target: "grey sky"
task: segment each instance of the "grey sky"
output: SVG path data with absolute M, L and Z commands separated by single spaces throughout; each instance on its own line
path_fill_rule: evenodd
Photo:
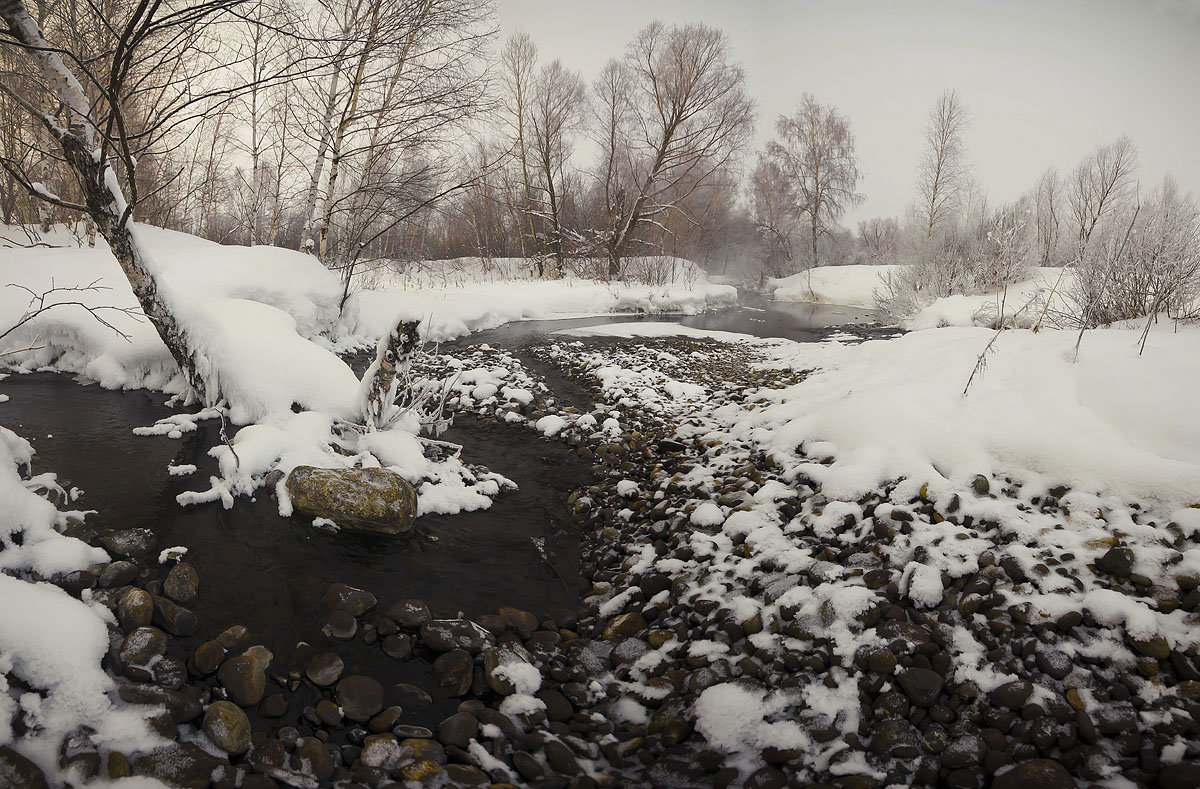
M 1048 165 L 1068 172 L 1093 148 L 1128 132 L 1140 151 L 1143 189 L 1149 189 L 1170 172 L 1187 191 L 1200 193 L 1200 0 L 1103 0 L 972 2 L 960 1 L 882 2 L 689 0 L 499 0 L 500 38 L 524 28 L 537 44 L 543 61 L 559 58 L 590 82 L 608 58 L 619 55 L 637 30 L 655 18 L 668 22 L 700 21 L 726 30 L 759 107 L 758 145 L 773 136 L 775 117 L 792 109 L 804 91 L 838 107 L 850 120 L 857 139 L 866 202 L 846 218 L 848 223 L 872 216 L 901 214 L 911 198 L 925 117 L 938 94 L 947 87 L 957 88 L 971 115 L 966 147 L 977 177 L 992 201 L 1010 200 L 1029 188 Z

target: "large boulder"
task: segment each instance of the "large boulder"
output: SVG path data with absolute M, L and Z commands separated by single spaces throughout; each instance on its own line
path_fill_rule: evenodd
M 317 518 L 325 518 L 348 530 L 383 535 L 405 535 L 411 530 L 417 511 L 416 490 L 403 478 L 390 470 L 379 468 L 329 469 L 298 465 L 287 477 L 286 488 L 296 511 Z

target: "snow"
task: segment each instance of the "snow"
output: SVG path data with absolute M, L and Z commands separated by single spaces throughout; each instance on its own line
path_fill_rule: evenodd
M 1154 331 L 1142 356 L 1137 353 L 1136 332 L 1102 329 L 1086 334 L 1078 361 L 1072 362 L 1076 334 L 1063 331 L 1005 332 L 965 398 L 962 393 L 976 360 L 994 333 L 981 329 L 951 328 L 910 333 L 898 338 L 846 346 L 836 342 L 815 346 L 794 346 L 793 367 L 823 369 L 792 388 L 764 392 L 762 406 L 745 417 L 734 432 L 769 428 L 768 451 L 790 458 L 806 442 L 825 441 L 835 456 L 831 466 L 801 461 L 795 469 L 820 481 L 829 495 L 853 499 L 885 480 L 914 475 L 926 479 L 1000 471 L 1053 478 L 1051 484 L 1065 484 L 1127 500 L 1141 499 L 1182 508 L 1195 502 L 1200 486 L 1200 417 L 1191 404 L 1200 401 L 1200 328 Z
M 295 401 L 310 407 L 341 407 L 347 397 L 334 389 L 353 374 L 328 350 L 329 342 L 321 336 L 338 330 L 337 308 L 341 293 L 339 278 L 310 256 L 271 247 L 223 246 L 188 235 L 138 224 L 138 240 L 152 256 L 181 313 L 177 317 L 185 331 L 223 373 L 221 384 L 229 390 L 231 416 L 238 424 L 253 421 Z M 64 306 L 47 311 L 6 338 L 5 350 L 43 346 L 6 359 L 26 370 L 49 366 L 99 382 L 105 388 L 153 388 L 175 393 L 183 388 L 175 363 L 140 310 L 122 271 L 101 240 L 96 248 L 8 249 L 0 259 L 0 277 L 40 293 L 54 286 L 83 286 L 95 281 L 98 291 L 58 293 L 47 301 L 78 301 L 94 308 L 116 308 L 134 313 L 103 311 L 105 319 L 130 338 L 126 340 L 77 306 Z M 0 288 L 0 315 L 20 316 L 29 302 L 29 294 L 16 288 Z M 53 238 L 55 243 L 69 243 L 69 238 Z
M 0 509 L 0 650 L 0 744 L 12 746 L 53 774 L 62 737 L 80 724 L 94 727 L 98 745 L 127 752 L 151 747 L 157 742 L 144 723 L 144 710 L 115 703 L 110 694 L 116 686 L 100 665 L 110 645 L 104 616 L 112 617 L 105 608 L 94 608 L 50 584 L 23 580 L 19 576 L 34 572 L 48 577 L 109 560 L 104 551 L 58 533 L 69 518 L 82 518 L 83 513 L 60 512 L 24 484 L 18 474 L 18 465 L 28 465 L 33 453 L 29 443 L 0 426 L 0 500 L 6 505 Z M 10 722 L 20 708 L 30 731 L 16 739 Z M 5 675 L 15 676 L 37 692 L 10 693 Z M 52 481 L 53 475 L 39 475 L 39 482 Z
M 558 433 L 567 425 L 567 421 L 559 415 L 548 415 L 539 419 L 534 425 L 537 430 L 547 436 L 552 436 Z
M 674 271 L 662 285 L 647 285 L 630 282 L 605 282 L 571 276 L 558 280 L 531 280 L 527 261 L 508 259 L 491 260 L 463 259 L 450 261 L 429 261 L 413 265 L 404 273 L 384 271 L 369 275 L 371 288 L 358 292 L 357 333 L 370 338 L 387 331 L 397 316 L 423 320 L 423 337 L 432 342 L 448 341 L 475 331 L 490 329 L 511 321 L 592 316 L 614 312 L 693 314 L 736 303 L 737 293 L 733 287 L 711 283 L 693 263 L 667 258 L 663 266 Z
M 901 267 L 894 265 L 849 265 L 843 266 L 821 267 L 804 271 L 788 277 L 769 279 L 765 285 L 776 301 L 785 302 L 813 302 L 869 308 L 875 308 L 874 292 L 882 283 L 882 277 Z

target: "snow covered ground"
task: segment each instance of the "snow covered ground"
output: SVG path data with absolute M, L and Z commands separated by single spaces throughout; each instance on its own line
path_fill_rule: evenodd
M 892 265 L 849 265 L 821 267 L 798 273 L 789 277 L 768 279 L 767 290 L 775 300 L 783 302 L 813 302 L 870 308 L 875 308 L 874 292 L 881 284 L 883 275 L 900 267 Z
M 1010 286 L 1009 291 L 974 295 L 957 295 L 938 299 L 900 322 L 903 328 L 911 330 L 945 327 L 962 327 L 990 325 L 993 319 L 1002 312 L 1011 319 L 1017 313 L 1016 325 L 1030 326 L 1038 321 L 1044 301 L 1032 303 L 1035 297 L 1047 298 L 1052 291 L 1059 295 L 1070 287 L 1072 273 L 1056 266 L 1035 268 L 1029 279 Z M 851 265 L 823 267 L 784 278 L 767 280 L 767 289 L 774 300 L 781 302 L 813 302 L 870 308 L 876 308 L 875 292 L 883 285 L 884 277 L 903 267 L 895 265 Z M 1063 301 L 1057 296 L 1052 300 L 1051 308 L 1064 308 Z
M 580 317 L 615 312 L 693 314 L 734 304 L 738 300 L 735 287 L 710 283 L 702 271 L 688 261 L 660 257 L 657 267 L 664 285 L 648 285 L 635 282 L 607 282 L 570 276 L 559 280 L 531 280 L 529 263 L 503 258 L 485 262 L 477 259 L 425 262 L 402 273 L 380 270 L 363 278 L 372 286 L 359 292 L 357 332 L 372 338 L 387 330 L 397 315 L 424 320 L 426 339 L 437 343 L 518 320 Z

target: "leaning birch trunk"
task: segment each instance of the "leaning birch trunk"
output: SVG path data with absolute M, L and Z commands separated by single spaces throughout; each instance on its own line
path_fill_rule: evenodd
M 217 400 L 216 385 L 208 386 L 204 372 L 212 372 L 201 355 L 189 347 L 185 334 L 172 312 L 152 259 L 138 239 L 132 221 L 132 212 L 114 173 L 96 143 L 95 125 L 88 98 L 81 84 L 55 49 L 50 46 L 20 0 L 0 0 L 0 17 L 40 70 L 57 99 L 65 109 L 66 126 L 61 125 L 55 117 L 42 113 L 36 118 L 58 142 L 65 161 L 77 174 L 85 195 L 84 209 L 120 264 L 144 313 L 153 325 L 194 392 L 208 405 Z
M 399 319 L 391 332 L 379 340 L 375 359 L 362 378 L 361 398 L 364 424 L 369 431 L 385 427 L 394 415 L 396 400 L 402 380 L 410 365 L 412 357 L 419 345 L 419 321 Z

